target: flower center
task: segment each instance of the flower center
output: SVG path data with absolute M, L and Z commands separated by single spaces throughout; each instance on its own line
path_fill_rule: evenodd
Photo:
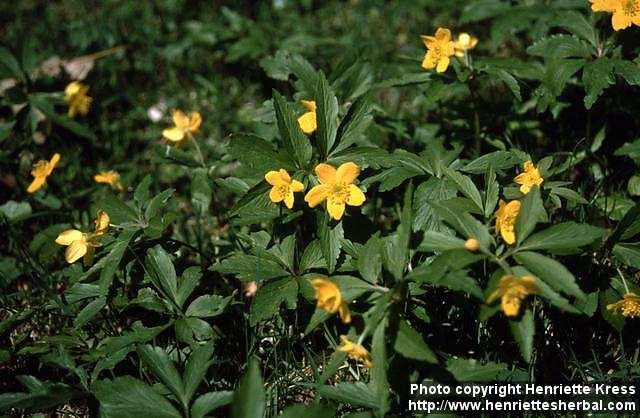
M 347 183 L 335 183 L 331 186 L 330 193 L 330 199 L 336 203 L 345 204 L 349 197 L 349 189 Z
M 624 1 L 622 6 L 624 14 L 628 16 L 634 16 L 640 13 L 640 4 L 638 4 L 637 0 L 628 0 Z
M 285 197 L 288 194 L 289 190 L 289 186 L 287 185 L 280 185 L 278 186 L 277 187 L 277 192 L 281 197 Z
M 43 160 L 37 162 L 34 166 L 32 170 L 32 175 L 35 177 L 42 177 L 46 176 L 47 172 L 48 162 Z

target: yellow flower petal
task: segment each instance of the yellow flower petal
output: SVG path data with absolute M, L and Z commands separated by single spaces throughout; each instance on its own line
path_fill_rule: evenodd
M 317 130 L 316 112 L 307 112 L 298 118 L 298 123 L 302 131 L 306 134 L 311 134 Z
M 46 180 L 46 176 L 41 176 L 39 177 L 35 177 L 34 179 L 28 187 L 27 190 L 28 193 L 33 193 L 40 189 L 44 184 Z
M 98 234 L 102 234 L 106 232 L 108 228 L 110 223 L 110 219 L 107 213 L 102 210 L 99 210 L 95 222 L 95 233 Z
M 338 312 L 342 322 L 345 324 L 349 324 L 351 321 L 351 314 L 349 309 L 347 305 L 343 302 L 338 308 Z
M 182 130 L 187 130 L 189 126 L 189 119 L 182 110 L 174 110 L 172 114 L 172 119 L 174 123 L 174 125 Z
M 352 184 L 348 186 L 349 196 L 346 203 L 351 206 L 361 206 L 365 202 L 366 198 L 363 192 L 355 185 Z
M 73 263 L 84 256 L 87 252 L 87 248 L 88 246 L 85 240 L 81 239 L 82 240 L 73 241 L 67 248 L 65 255 L 66 260 L 69 264 Z
M 199 112 L 194 111 L 189 114 L 188 123 L 188 130 L 192 132 L 196 132 L 200 127 L 201 126 L 202 118 Z
M 269 199 L 274 203 L 278 203 L 282 201 L 285 197 L 283 193 L 282 194 L 278 186 L 273 186 L 269 193 Z
M 279 171 L 270 171 L 265 174 L 265 180 L 271 185 L 276 186 L 286 184 L 286 183 L 283 179 Z
M 446 71 L 449 65 L 450 61 L 451 60 L 447 57 L 442 57 L 438 62 L 436 67 L 436 71 L 439 73 L 442 73 Z
M 174 128 L 170 128 L 163 130 L 162 134 L 163 136 L 171 141 L 176 142 L 181 141 L 184 139 L 185 135 L 185 131 L 177 127 L 172 127 Z
M 449 29 L 440 27 L 436 30 L 435 37 L 438 41 L 449 41 L 451 38 L 451 32 Z
M 348 162 L 343 164 L 337 169 L 335 177 L 335 181 L 339 182 L 348 183 L 352 183 L 357 178 L 360 173 L 360 167 L 352 162 Z
M 61 232 L 58 236 L 55 241 L 58 244 L 67 246 L 71 244 L 72 242 L 84 239 L 83 238 L 83 234 L 81 231 L 72 229 Z
M 340 202 L 336 202 L 335 200 L 331 199 L 327 200 L 327 210 L 332 219 L 339 220 L 342 218 L 345 210 L 345 203 Z
M 290 209 L 293 207 L 294 200 L 294 196 L 293 191 L 290 191 L 285 195 L 284 200 L 285 206 Z
M 327 186 L 322 184 L 313 187 L 306 195 L 304 200 L 308 203 L 309 207 L 313 208 L 314 207 L 321 203 L 327 198 L 329 190 Z
M 296 180 L 293 180 L 291 183 L 291 190 L 294 192 L 300 192 L 304 190 L 304 184 Z
M 321 184 L 325 184 L 332 183 L 336 181 L 336 174 L 337 174 L 336 170 L 333 166 L 323 163 L 319 163 L 315 168 L 315 172 Z
M 309 101 L 305 100 L 301 100 L 301 104 L 310 112 L 316 112 L 316 102 L 312 100 Z

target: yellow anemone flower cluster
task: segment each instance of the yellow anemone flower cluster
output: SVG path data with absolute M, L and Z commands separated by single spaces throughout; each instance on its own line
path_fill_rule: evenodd
M 623 297 L 623 299 L 617 302 L 607 305 L 607 310 L 614 312 L 612 313 L 620 314 L 625 317 L 636 318 L 640 317 L 640 297 L 634 293 L 628 291 Z
M 331 280 L 317 278 L 311 281 L 311 283 L 315 290 L 315 296 L 317 300 L 317 309 L 320 309 L 332 314 L 338 313 L 343 323 L 347 324 L 351 322 L 351 314 L 347 305 L 344 301 L 339 286 Z
M 355 206 L 361 206 L 366 199 L 364 193 L 353 183 L 357 178 L 360 172 L 359 166 L 352 162 L 348 162 L 341 165 L 337 169 L 328 164 L 323 163 L 316 165 L 315 172 L 320 183 L 312 188 L 306 195 L 304 200 L 312 208 L 326 201 L 328 214 L 335 220 L 340 220 L 344 214 L 346 205 Z M 300 192 L 304 190 L 303 184 L 296 180 L 292 180 L 288 172 L 282 168 L 277 171 L 270 171 L 265 174 L 265 179 L 272 187 L 269 193 L 269 199 L 274 203 L 284 202 L 289 209 L 293 208 L 294 198 L 294 192 Z
M 105 234 L 108 229 L 110 220 L 106 212 L 99 210 L 95 222 L 94 232 L 90 233 L 84 233 L 78 230 L 74 229 L 67 230 L 59 234 L 55 241 L 59 245 L 67 246 L 65 253 L 65 259 L 70 265 L 82 257 L 85 265 L 89 265 L 93 262 L 93 257 L 96 247 L 100 246 L 100 239 Z
M 87 95 L 88 89 L 89 87 L 78 81 L 73 81 L 66 86 L 65 91 L 65 100 L 68 105 L 68 116 L 72 118 L 79 114 L 83 116 L 89 112 L 92 101 L 91 97 Z
M 528 295 L 535 294 L 537 291 L 536 279 L 531 276 L 524 276 L 520 277 L 515 275 L 508 275 L 501 278 L 498 288 L 487 298 L 486 303 L 491 304 L 500 297 L 501 301 L 501 308 L 505 315 L 512 317 L 518 315 L 522 302 Z
M 439 27 L 433 36 L 421 35 L 421 38 L 427 50 L 422 63 L 422 69 L 430 70 L 435 68 L 438 73 L 442 73 L 446 71 L 450 63 L 450 57 L 454 55 L 458 57 L 463 57 L 467 51 L 473 49 L 478 44 L 478 39 L 467 33 L 461 33 L 456 41 L 452 40 L 451 30 L 445 28 Z
M 372 364 L 370 353 L 361 345 L 353 342 L 349 340 L 347 336 L 341 335 L 340 337 L 341 343 L 336 349 L 336 351 L 343 352 L 347 353 L 347 356 L 351 359 L 362 362 L 366 368 L 371 368 Z
M 110 185 L 114 189 L 118 191 L 123 191 L 123 186 L 120 181 L 120 174 L 114 170 L 104 171 L 99 173 L 94 176 L 94 180 L 98 183 L 102 183 Z
M 640 0 L 590 0 L 592 10 L 596 12 L 607 12 L 612 13 L 612 18 L 611 20 L 613 29 L 617 31 L 628 28 L 633 24 L 634 25 L 640 26 Z
M 524 171 L 522 173 L 515 177 L 514 182 L 522 186 L 520 188 L 521 193 L 526 194 L 530 191 L 533 186 L 537 186 L 540 187 L 544 180 L 540 174 L 538 166 L 536 166 L 530 161 L 525 162 L 523 167 Z
M 163 137 L 174 143 L 180 143 L 184 140 L 192 137 L 192 135 L 198 131 L 202 122 L 202 118 L 199 112 L 190 112 L 187 116 L 182 110 L 175 110 L 172 114 L 172 118 L 174 125 L 173 127 L 163 130 Z
M 46 180 L 48 176 L 50 176 L 53 170 L 61 158 L 60 154 L 56 153 L 52 156 L 51 161 L 41 160 L 34 164 L 31 171 L 31 174 L 34 178 L 28 187 L 27 190 L 28 193 L 34 193 L 46 184 Z

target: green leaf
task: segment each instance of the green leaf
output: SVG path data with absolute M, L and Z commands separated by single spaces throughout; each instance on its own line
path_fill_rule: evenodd
M 181 418 L 182 416 L 169 401 L 141 381 L 129 376 L 115 378 L 113 381 L 107 380 L 103 380 L 95 383 L 91 390 L 100 403 L 100 409 L 101 417 L 108 418 L 138 418 L 147 416 L 157 418 Z
M 422 84 L 429 82 L 432 78 L 432 74 L 428 72 L 422 72 L 418 73 L 413 73 L 405 74 L 399 77 L 389 79 L 378 83 L 372 86 L 372 90 L 413 85 Z
M 415 191 L 413 204 L 414 212 L 413 231 L 423 230 L 427 232 L 431 231 L 445 233 L 451 231 L 445 227 L 431 205 L 434 202 L 445 200 L 455 197 L 457 193 L 451 181 L 433 177 L 418 186 Z
M 461 250 L 465 248 L 465 241 L 454 236 L 433 231 L 427 231 L 422 242 L 419 247 L 419 250 L 424 251 L 438 251 L 440 252 L 450 250 Z
M 554 24 L 563 28 L 569 31 L 573 34 L 587 41 L 595 48 L 597 45 L 598 35 L 595 27 L 591 24 L 589 22 L 583 14 L 576 11 L 563 11 L 558 13 L 554 20 Z
M 211 359 L 213 352 L 213 344 L 208 344 L 198 346 L 194 349 L 186 363 L 183 379 L 184 383 L 184 398 L 187 403 L 192 399 L 198 387 L 203 380 L 211 363 L 210 359 Z
M 580 224 L 572 222 L 567 222 L 552 226 L 540 232 L 534 234 L 524 241 L 518 249 L 519 251 L 544 249 L 551 251 L 569 250 L 581 247 L 590 244 L 597 239 L 602 237 L 604 231 L 600 228 L 585 224 Z
M 379 275 L 381 274 L 382 264 L 382 241 L 377 234 L 373 234 L 361 248 L 360 252 L 358 253 L 357 266 L 362 278 L 371 283 L 377 283 Z
M 228 148 L 228 154 L 232 157 L 240 161 L 245 168 L 256 176 L 263 177 L 268 171 L 283 168 L 287 170 L 295 170 L 295 165 L 287 156 L 277 152 L 271 143 L 267 142 L 264 138 L 249 134 L 238 134 L 230 136 Z
M 639 65 L 632 61 L 620 60 L 615 60 L 615 71 L 618 75 L 623 77 L 629 85 L 633 85 L 636 86 L 640 85 L 640 65 Z
M 403 207 L 400 216 L 400 223 L 397 228 L 395 233 L 385 239 L 384 262 L 387 268 L 393 275 L 396 280 L 401 280 L 409 260 L 409 246 L 412 229 L 413 212 L 412 208 L 413 188 L 411 184 L 405 191 Z
M 235 254 L 218 264 L 211 266 L 211 270 L 227 274 L 234 274 L 239 280 L 246 281 L 256 281 L 260 282 L 268 279 L 290 275 L 279 263 L 267 258 L 263 256 L 256 256 L 244 254 Z
M 292 277 L 287 277 L 271 281 L 260 287 L 251 305 L 250 321 L 250 325 L 254 326 L 261 321 L 269 319 L 278 313 L 282 303 L 285 303 L 288 309 L 295 309 L 297 300 L 298 290 L 298 282 Z
M 533 345 L 535 330 L 535 323 L 531 309 L 527 309 L 519 319 L 510 319 L 509 321 L 512 334 L 520 349 L 520 352 L 524 360 L 528 363 L 530 363 L 533 350 Z
M 376 326 L 372 339 L 372 348 L 371 353 L 372 361 L 371 376 L 369 386 L 376 395 L 380 406 L 377 412 L 382 418 L 389 411 L 389 397 L 390 389 L 387 377 L 387 362 L 386 339 L 386 329 L 389 321 L 385 318 Z
M 233 391 L 219 391 L 217 392 L 210 392 L 200 396 L 195 401 L 190 411 L 191 418 L 205 418 L 209 413 L 222 406 L 230 404 L 233 399 Z
M 496 363 L 490 362 L 482 363 L 475 359 L 453 358 L 447 359 L 446 366 L 447 371 L 453 375 L 458 382 L 493 382 L 497 381 L 500 375 L 509 369 L 506 363 Z
M 315 94 L 316 103 L 317 109 L 316 113 L 317 125 L 317 144 L 319 148 L 321 156 L 327 156 L 335 143 L 338 125 L 338 103 L 335 95 L 328 83 L 323 73 L 320 71 L 318 77 Z
M 380 409 L 378 398 L 374 392 L 362 382 L 349 383 L 343 382 L 332 386 L 324 385 L 317 388 L 318 395 L 330 399 L 349 405 L 366 407 L 376 409 Z
M 619 261 L 626 265 L 631 267 L 640 269 L 640 243 L 619 243 L 614 245 L 612 253 Z
M 311 144 L 309 140 L 304 134 L 300 128 L 292 108 L 278 92 L 274 90 L 273 94 L 274 98 L 274 107 L 279 131 L 285 147 L 288 151 L 290 155 L 294 156 L 299 167 L 305 167 L 311 158 L 312 150 Z
M 141 360 L 173 393 L 181 402 L 186 403 L 182 379 L 169 357 L 163 348 L 149 345 L 140 345 L 136 348 Z
M 191 196 L 191 202 L 196 213 L 202 216 L 206 215 L 210 206 L 213 192 L 209 180 L 206 169 L 200 168 L 193 171 L 193 175 L 190 186 Z
M 331 155 L 345 149 L 350 145 L 357 141 L 359 136 L 364 132 L 373 118 L 371 114 L 372 110 L 371 98 L 371 94 L 365 94 L 357 99 L 349 108 L 346 114 L 340 123 L 337 132 L 336 140 L 337 144 Z M 357 163 L 357 161 L 351 160 Z
M 87 323 L 99 312 L 103 309 L 106 304 L 106 298 L 100 297 L 94 300 L 85 306 L 77 315 L 74 320 L 74 326 L 77 330 Z
M 263 418 L 265 411 L 265 395 L 262 378 L 260 374 L 259 364 L 257 358 L 250 358 L 248 366 L 248 370 L 242 378 L 239 385 L 234 394 L 231 409 L 231 418 Z
M 543 221 L 547 219 L 547 215 L 540 195 L 540 189 L 535 185 L 521 200 L 521 206 L 515 225 L 515 231 L 518 245 L 524 241 L 533 231 L 536 225 L 539 221 Z
M 223 313 L 225 308 L 231 300 L 231 296 L 227 297 L 223 297 L 218 295 L 204 295 L 197 298 L 190 304 L 185 313 L 186 316 L 189 316 L 203 318 L 215 317 Z
M 323 213 L 318 213 L 317 220 L 317 231 L 322 253 L 326 263 L 328 272 L 331 273 L 334 271 L 342 246 L 342 240 L 344 237 L 342 222 L 338 222 L 335 226 L 331 227 L 331 220 Z
M 147 251 L 146 264 L 149 270 L 152 282 L 156 288 L 172 300 L 177 303 L 177 276 L 171 259 L 166 251 L 161 246 L 157 245 Z
M 12 131 L 16 123 L 16 121 L 10 121 L 8 122 L 0 122 L 0 142 L 8 138 Z
M 406 320 L 400 320 L 398 323 L 398 329 L 394 344 L 394 349 L 405 357 L 410 359 L 432 363 L 438 363 L 438 359 L 431 349 L 426 344 L 418 332 L 414 330 Z
M 31 215 L 32 211 L 31 205 L 27 202 L 18 202 L 11 200 L 0 206 L 0 213 L 4 215 L 9 221 L 14 222 L 18 221 Z
M 129 223 L 139 223 L 139 216 L 137 212 L 120 199 L 112 195 L 110 195 L 101 201 L 99 206 L 109 215 L 110 221 L 113 224 L 117 225 Z
M 597 59 L 586 63 L 583 70 L 583 82 L 585 87 L 586 93 L 584 100 L 585 108 L 590 109 L 598 98 L 606 88 L 616 83 L 613 75 L 614 63 L 613 61 L 605 57 L 601 57 Z
M 482 213 L 483 209 L 482 199 L 479 191 L 473 182 L 469 177 L 462 174 L 454 170 L 448 168 L 443 171 L 447 177 L 452 180 L 456 187 L 460 192 L 471 200 L 476 206 L 478 210 Z
M 570 35 L 553 35 L 541 39 L 527 48 L 527 53 L 536 56 L 556 58 L 588 58 L 592 56 L 594 52 L 593 48 L 581 40 L 574 36 Z
M 521 252 L 514 256 L 517 262 L 521 264 L 537 276 L 548 284 L 554 289 L 576 297 L 581 299 L 586 296 L 578 286 L 572 273 L 556 260 L 534 252 Z
M 307 405 L 303 404 L 298 404 L 287 407 L 278 417 L 281 418 L 298 418 L 302 417 L 307 418 L 333 418 L 336 412 L 336 408 L 329 405 L 321 404 L 311 404 Z
M 18 61 L 12 53 L 7 49 L 3 47 L 0 47 L 0 64 L 6 68 L 14 77 L 21 81 L 26 81 L 25 73 L 23 72 L 21 67 Z

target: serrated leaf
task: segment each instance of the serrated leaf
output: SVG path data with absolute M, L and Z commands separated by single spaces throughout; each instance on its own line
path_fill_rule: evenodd
M 597 59 L 586 63 L 583 70 L 583 82 L 585 87 L 586 93 L 584 100 L 585 108 L 590 109 L 598 98 L 606 88 L 615 83 L 615 79 L 613 75 L 614 63 L 609 59 L 605 57 L 601 57 Z
M 535 332 L 535 324 L 533 315 L 530 309 L 526 309 L 520 318 L 514 319 L 510 319 L 509 321 L 512 334 L 517 343 L 523 359 L 530 364 L 533 350 L 533 344 Z
M 578 286 L 572 273 L 556 260 L 534 252 L 521 252 L 514 256 L 516 260 L 529 270 L 556 290 L 561 291 L 578 298 L 583 298 L 586 296 Z
M 406 320 L 400 320 L 398 323 L 398 328 L 396 337 L 394 343 L 394 349 L 405 357 L 410 359 L 432 363 L 438 363 L 438 359 L 430 348 L 426 344 L 418 332 L 412 328 Z

